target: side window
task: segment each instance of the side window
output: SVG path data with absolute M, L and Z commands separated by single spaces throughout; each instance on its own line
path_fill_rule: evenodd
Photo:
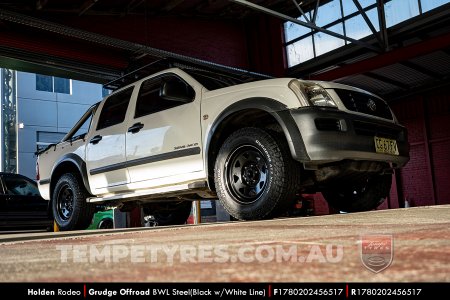
M 89 130 L 91 123 L 93 115 L 93 113 L 91 113 L 85 121 L 81 125 L 76 132 L 73 133 L 72 138 L 76 138 L 75 139 L 79 137 L 85 136 L 86 134 Z
M 38 196 L 40 195 L 38 190 L 36 186 L 32 183 L 22 178 L 18 178 L 6 176 L 5 175 L 4 179 L 6 194 L 12 195 L 33 196 Z
M 116 94 L 110 96 L 106 101 L 104 105 L 98 121 L 97 130 L 109 127 L 123 122 L 125 118 L 127 109 L 134 86 L 127 89 Z
M 137 118 L 161 111 L 165 110 L 185 104 L 187 103 L 185 102 L 171 100 L 167 100 L 160 97 L 160 90 L 163 84 L 170 81 L 173 82 L 178 82 L 186 84 L 183 80 L 178 77 L 174 75 L 168 75 L 164 76 L 150 79 L 143 82 L 140 89 L 136 104 L 135 118 Z

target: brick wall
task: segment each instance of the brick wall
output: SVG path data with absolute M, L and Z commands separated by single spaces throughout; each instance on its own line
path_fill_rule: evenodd
M 160 49 L 217 63 L 263 73 L 279 76 L 283 76 L 285 71 L 282 21 L 272 17 L 262 15 L 249 19 L 245 22 L 238 20 L 210 20 L 194 18 L 187 18 L 166 16 L 154 17 L 147 19 L 134 16 L 125 16 L 121 18 L 106 16 L 83 16 L 83 18 L 64 16 L 65 17 L 55 16 L 52 21 L 73 27 L 141 44 Z
M 440 89 L 407 99 L 391 105 L 400 122 L 407 127 L 408 131 L 409 140 L 411 144 L 411 160 L 400 172 L 401 189 L 404 196 L 410 203 L 411 206 L 416 206 L 440 204 L 446 204 L 450 203 L 450 97 L 445 89 Z
M 119 18 L 108 16 L 83 16 L 83 18 L 56 15 L 51 21 L 77 28 L 128 41 L 150 46 L 155 48 L 231 66 L 242 68 L 248 68 L 248 56 L 244 25 L 239 21 L 206 20 L 200 19 L 165 16 L 153 17 L 147 19 L 130 15 Z

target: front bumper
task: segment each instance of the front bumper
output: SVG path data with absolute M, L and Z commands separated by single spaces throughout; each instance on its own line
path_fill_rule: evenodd
M 345 160 L 361 160 L 387 162 L 392 164 L 395 169 L 404 166 L 409 160 L 409 144 L 407 140 L 407 133 L 406 128 L 395 123 L 372 117 L 368 117 L 327 108 L 310 107 L 291 110 L 289 111 L 299 131 L 304 149 L 310 161 L 301 161 L 312 165 L 316 165 Z M 374 138 L 375 136 L 388 138 L 397 140 L 399 155 L 395 155 L 376 153 Z

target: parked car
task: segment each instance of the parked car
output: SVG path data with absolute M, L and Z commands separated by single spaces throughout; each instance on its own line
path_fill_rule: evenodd
M 92 221 L 90 225 L 87 229 L 110 229 L 114 228 L 113 210 L 111 209 L 107 209 L 109 210 L 99 211 L 94 214 Z
M 300 193 L 322 192 L 326 200 L 337 209 L 349 212 L 371 210 L 381 204 L 390 192 L 393 169 L 403 167 L 410 160 L 406 129 L 400 125 L 386 102 L 372 93 L 356 88 L 331 82 L 308 81 L 292 78 L 269 79 L 243 83 L 238 78 L 209 71 L 185 68 L 169 68 L 120 88 L 89 109 L 62 141 L 40 152 L 38 158 L 39 189 L 44 198 L 51 201 L 54 217 L 62 231 L 89 227 L 96 204 L 105 203 L 127 210 L 136 205 L 143 205 L 148 214 L 163 215 L 165 224 L 185 223 L 191 206 L 183 202 L 201 199 L 219 199 L 224 207 L 235 219 L 254 220 L 279 216 L 291 207 Z
M 43 199 L 40 195 L 39 191 L 35 182 L 27 177 L 18 174 L 4 173 L 0 173 L 0 230 L 38 229 L 43 228 L 49 230 L 53 228 L 53 220 L 51 214 L 51 210 L 49 207 L 49 202 Z

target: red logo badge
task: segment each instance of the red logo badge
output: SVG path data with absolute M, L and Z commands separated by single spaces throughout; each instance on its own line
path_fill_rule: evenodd
M 361 236 L 360 243 L 360 252 L 361 260 L 364 266 L 371 271 L 375 273 L 378 273 L 389 267 L 392 262 L 393 258 L 393 239 L 392 235 L 365 235 Z

